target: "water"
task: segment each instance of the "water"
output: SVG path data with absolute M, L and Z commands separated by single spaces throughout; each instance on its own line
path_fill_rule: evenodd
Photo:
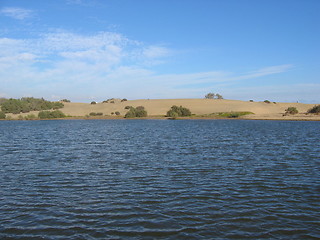
M 319 239 L 320 147 L 320 122 L 213 120 L 182 120 L 177 121 L 155 120 L 55 120 L 49 121 L 0 121 L 0 239 Z

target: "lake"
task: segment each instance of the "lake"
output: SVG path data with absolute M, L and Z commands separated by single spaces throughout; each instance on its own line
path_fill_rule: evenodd
M 320 122 L 223 120 L 51 120 L 47 121 L 0 121 L 0 239 L 320 239 L 320 206 L 319 202 L 320 188 Z

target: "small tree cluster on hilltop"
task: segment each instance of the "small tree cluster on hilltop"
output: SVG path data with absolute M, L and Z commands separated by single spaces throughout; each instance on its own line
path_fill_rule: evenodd
M 15 113 L 13 114 L 26 113 L 32 111 L 39 111 L 43 110 L 56 109 L 63 108 L 64 104 L 60 102 L 51 102 L 46 100 L 42 98 L 41 99 L 30 97 L 23 97 L 25 98 L 17 99 L 12 99 L 12 98 L 2 102 L 1 104 L 1 108 L 4 113 Z
M 209 93 L 205 95 L 205 99 L 223 99 L 223 96 L 217 93 L 218 94 L 211 93 Z
M 143 106 L 139 106 L 135 108 L 134 107 L 130 107 L 129 111 L 125 114 L 125 118 L 129 118 L 142 117 L 147 117 L 147 112 Z
M 166 116 L 168 117 L 177 118 L 175 117 L 180 117 L 191 116 L 192 115 L 190 110 L 187 108 L 181 106 L 179 107 L 175 105 L 173 106 L 172 106 L 170 110 L 167 112 Z

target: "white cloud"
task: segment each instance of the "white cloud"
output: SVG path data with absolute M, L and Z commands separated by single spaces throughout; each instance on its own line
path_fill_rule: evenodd
M 6 16 L 9 17 L 19 20 L 23 20 L 32 17 L 34 15 L 34 11 L 32 10 L 21 8 L 9 7 L 5 7 L 7 8 L 2 8 L 0 12 L 1 14 Z
M 291 69 L 292 65 L 281 65 L 262 68 L 255 71 L 240 74 L 220 71 L 213 71 L 183 74 L 157 74 L 150 65 L 150 61 L 155 64 L 159 61 L 163 61 L 174 52 L 170 49 L 156 45 L 148 45 L 129 39 L 119 33 L 103 32 L 92 35 L 82 35 L 64 31 L 57 31 L 41 35 L 36 39 L 27 39 L 21 40 L 5 38 L 0 38 L 0 78 L 1 92 L 5 95 L 13 97 L 30 96 L 41 97 L 64 96 L 71 99 L 85 101 L 91 96 L 96 96 L 97 101 L 112 97 L 126 97 L 130 99 L 139 98 L 156 98 L 201 97 L 210 89 L 217 89 L 222 95 L 225 91 L 231 98 L 236 95 L 231 93 L 229 86 L 222 85 L 231 83 L 285 72 Z

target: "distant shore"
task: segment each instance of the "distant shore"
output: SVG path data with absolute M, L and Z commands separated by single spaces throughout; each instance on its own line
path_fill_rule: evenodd
M 64 107 L 60 109 L 67 117 L 63 119 L 125 119 L 124 117 L 130 106 L 134 107 L 143 106 L 148 113 L 148 117 L 142 118 L 140 119 L 169 119 L 165 116 L 167 112 L 173 105 L 182 106 L 190 109 L 193 115 L 189 117 L 177 118 L 178 119 L 236 119 L 259 120 L 282 120 L 305 121 L 320 121 L 320 115 L 310 114 L 305 113 L 316 104 L 269 102 L 270 103 L 262 102 L 219 99 L 148 99 L 121 101 L 121 99 L 115 99 L 106 103 L 98 103 L 94 104 L 88 103 L 78 103 L 68 102 L 64 103 Z M 30 114 L 37 116 L 39 112 L 35 111 L 34 112 L 15 114 L 7 114 L 9 120 L 21 120 Z M 251 112 L 252 114 L 241 116 L 235 118 L 223 117 L 216 115 L 219 113 L 235 113 L 238 112 Z M 295 107 L 299 113 L 294 115 L 284 115 L 285 111 L 288 107 Z M 101 116 L 91 116 L 93 113 L 99 113 Z

